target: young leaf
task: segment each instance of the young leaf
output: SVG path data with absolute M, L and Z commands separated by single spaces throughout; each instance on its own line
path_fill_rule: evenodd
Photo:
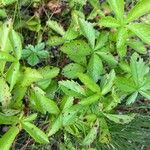
M 81 73 L 79 73 L 78 76 L 82 83 L 88 88 L 92 91 L 95 92 L 100 92 L 101 91 L 99 86 L 95 83 L 95 81 L 91 79 L 88 75 Z
M 116 123 L 123 124 L 127 124 L 133 120 L 135 116 L 134 114 L 130 115 L 131 116 L 127 115 L 123 115 L 111 114 L 106 114 L 104 113 L 105 116 L 110 120 L 115 122 Z
M 150 100 L 150 91 L 139 91 L 140 94 L 147 99 Z
M 65 77 L 73 79 L 77 78 L 77 73 L 83 73 L 85 70 L 86 69 L 82 66 L 76 63 L 71 63 L 67 65 L 63 68 L 62 73 Z
M 92 126 L 89 132 L 86 137 L 85 137 L 83 141 L 83 145 L 90 145 L 96 138 L 98 132 L 99 124 L 99 120 L 97 120 Z
M 21 124 L 23 129 L 26 130 L 35 141 L 41 144 L 48 144 L 49 143 L 48 136 L 40 129 L 33 124 L 29 122 L 23 121 Z
M 104 17 L 100 19 L 99 23 L 100 27 L 101 25 L 105 27 L 116 28 L 116 27 L 120 27 L 121 26 L 119 21 L 116 19 L 110 16 L 106 16 L 108 17 Z
M 128 28 L 135 34 L 140 38 L 141 38 L 141 40 L 147 44 L 150 44 L 150 26 L 145 24 L 139 23 L 136 23 L 128 25 Z
M 100 78 L 100 76 L 103 72 L 103 66 L 102 62 L 100 58 L 97 54 L 93 54 L 90 59 L 89 62 L 87 69 L 87 73 L 96 83 Z
M 11 65 L 6 74 L 6 78 L 8 82 L 10 85 L 10 92 L 12 90 L 17 81 L 19 73 L 20 65 L 20 63 L 19 62 L 15 62 L 12 64 Z
M 67 80 L 65 81 L 59 81 L 59 85 L 61 89 L 66 95 L 76 97 L 81 97 L 85 96 L 85 92 L 84 88 L 81 87 L 83 86 L 81 86 L 76 82 L 72 80 L 71 81 Z
M 108 2 L 111 8 L 114 12 L 117 18 L 117 19 L 122 20 L 124 17 L 124 0 L 108 0 Z
M 1 139 L 0 137 L 0 150 L 9 150 L 12 144 L 20 130 L 19 129 L 18 127 L 14 126 L 10 128 L 2 137 Z
M 48 27 L 49 27 L 59 34 L 63 36 L 65 33 L 65 32 L 62 26 L 55 21 L 49 20 L 47 22 Z
M 148 0 L 142 0 L 138 2 L 130 11 L 127 17 L 127 21 L 129 22 L 133 21 L 133 20 L 138 18 L 139 17 L 144 15 L 145 14 L 150 12 L 150 1 Z
M 82 19 L 79 19 L 80 29 L 81 27 L 82 34 L 86 37 L 90 44 L 92 49 L 94 49 L 95 45 L 95 37 L 96 39 L 95 34 L 95 30 L 92 25 L 92 24 Z
M 20 57 L 21 59 L 22 51 L 22 42 L 20 37 L 17 32 L 16 33 L 13 29 L 10 33 L 10 41 L 13 47 L 13 51 L 15 52 L 15 55 L 19 61 Z

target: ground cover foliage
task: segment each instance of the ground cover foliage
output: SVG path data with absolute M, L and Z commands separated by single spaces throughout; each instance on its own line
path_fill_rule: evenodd
M 52 0 L 0 0 L 0 104 L 0 150 L 7 150 L 11 149 L 18 150 L 33 149 L 72 150 L 76 149 L 89 150 L 110 150 L 114 149 L 119 150 L 148 150 L 150 147 L 150 102 L 150 46 L 150 0 L 144 0 L 67 0 L 62 1 Z

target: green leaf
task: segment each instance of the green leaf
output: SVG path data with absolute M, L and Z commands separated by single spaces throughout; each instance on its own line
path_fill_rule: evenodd
M 27 59 L 27 61 L 29 65 L 34 66 L 40 62 L 39 57 L 34 53 L 32 53 Z
M 133 80 L 129 78 L 121 77 L 117 77 L 116 82 L 115 80 L 115 84 L 118 88 L 120 90 L 124 92 L 131 93 L 136 91 L 136 89 L 137 91 L 136 86 Z
M 100 76 L 103 72 L 103 66 L 102 62 L 100 58 L 97 54 L 93 54 L 90 59 L 89 62 L 87 69 L 87 73 L 96 83 L 100 78 Z
M 71 63 L 67 65 L 63 68 L 62 73 L 65 77 L 72 79 L 73 79 L 77 78 L 77 74 L 79 73 L 83 73 L 85 70 L 86 69 L 82 66 L 76 63 Z
M 96 54 L 98 54 L 100 58 L 104 61 L 108 63 L 109 66 L 114 68 L 117 64 L 118 63 L 114 56 L 110 53 L 108 52 L 96 51 Z
M 1 126 L 3 124 L 9 125 L 7 124 L 16 124 L 19 120 L 17 116 L 8 116 L 2 113 L 0 113 L 0 122 Z
M 78 57 L 90 55 L 91 53 L 91 49 L 87 43 L 85 41 L 81 40 L 75 40 L 68 43 L 66 43 L 61 47 L 61 51 L 66 54 L 69 55 L 71 55 L 72 57 L 72 55 L 78 58 Z
M 104 17 L 100 19 L 99 23 L 100 27 L 101 25 L 105 27 L 116 28 L 116 27 L 120 27 L 121 26 L 120 22 L 116 19 L 110 16 L 106 16 L 108 17 Z
M 95 138 L 96 139 L 99 127 L 99 120 L 97 120 L 92 126 L 88 134 L 87 135 L 83 140 L 83 145 L 90 145 L 93 141 L 94 143 Z
M 13 57 L 13 56 L 6 52 L 0 51 L 0 61 L 2 61 L 15 62 L 16 60 L 17 59 Z
M 19 73 L 20 65 L 20 63 L 19 62 L 15 62 L 12 64 L 11 65 L 8 70 L 6 74 L 6 79 L 7 81 L 10 85 L 10 92 L 12 90 L 17 81 Z
M 124 115 L 110 114 L 106 114 L 104 113 L 105 116 L 110 120 L 116 123 L 123 124 L 127 124 L 133 120 L 135 116 L 135 114 L 131 114 L 130 116 L 128 115 Z
M 29 122 L 23 121 L 25 122 L 20 123 L 22 124 L 22 128 L 26 130 L 35 141 L 41 144 L 48 144 L 49 143 L 48 136 L 40 129 L 33 124 Z
M 59 85 L 61 89 L 66 95 L 76 97 L 81 97 L 85 96 L 85 91 L 83 87 L 81 86 L 76 82 L 72 80 L 71 81 L 67 80 L 65 81 L 59 81 Z
M 1 0 L 0 5 L 5 6 L 10 5 L 18 1 L 16 0 Z
M 133 20 L 138 18 L 139 17 L 144 15 L 145 14 L 150 12 L 150 1 L 148 0 L 142 0 L 140 1 L 132 8 L 128 14 L 127 19 L 128 22 L 134 21 Z
M 37 114 L 35 113 L 33 114 L 32 114 L 24 118 L 23 117 L 23 121 L 30 122 L 34 121 L 37 117 Z
M 48 27 L 49 27 L 53 30 L 59 34 L 63 36 L 65 33 L 65 32 L 62 26 L 60 24 L 59 25 L 57 21 L 49 20 L 47 22 Z
M 48 38 L 47 45 L 51 46 L 55 46 L 63 44 L 65 41 L 66 40 L 61 37 L 55 36 L 51 36 Z
M 3 107 L 7 107 L 10 103 L 11 97 L 11 95 L 9 87 L 4 78 L 1 77 L 0 80 L 0 102 L 1 102 Z
M 54 134 L 58 131 L 60 131 L 58 130 L 62 127 L 63 119 L 62 114 L 61 114 L 51 123 L 50 124 L 50 128 L 48 134 L 48 136 L 50 136 Z
M 117 18 L 117 19 L 122 20 L 123 20 L 124 16 L 124 0 L 108 0 L 108 2 L 111 8 L 114 12 Z
M 131 95 L 130 95 L 126 102 L 127 105 L 129 105 L 135 102 L 138 95 L 138 92 L 135 92 Z
M 137 86 L 139 86 L 143 85 L 144 77 L 144 76 L 148 74 L 150 69 L 149 68 L 147 64 L 146 65 L 142 58 L 138 57 L 140 56 L 135 53 L 131 56 L 131 57 L 130 64 L 131 72 L 133 79 L 135 82 Z
M 118 32 L 117 39 L 117 48 L 119 48 L 123 46 L 124 45 L 125 45 L 127 38 L 128 35 L 127 30 L 126 28 L 120 28 Z
M 19 128 L 15 126 L 11 127 L 2 137 L 1 139 L 0 137 L 0 150 L 10 150 L 10 148 L 16 137 L 19 132 Z
M 10 33 L 10 41 L 13 47 L 13 50 L 17 59 L 19 60 L 21 58 L 22 52 L 22 42 L 20 37 L 17 32 L 16 33 L 13 29 Z
M 79 19 L 79 23 L 82 33 L 87 39 L 90 44 L 92 49 L 94 49 L 95 45 L 95 37 L 96 39 L 95 34 L 95 30 L 92 25 L 92 24 L 82 19 Z
M 97 85 L 93 79 L 91 79 L 88 75 L 81 73 L 79 73 L 78 76 L 82 83 L 88 88 L 92 91 L 95 92 L 100 92 L 101 91 L 99 86 Z
M 42 108 L 41 109 L 46 111 L 52 114 L 59 114 L 59 109 L 54 101 L 48 98 L 43 94 L 45 94 L 44 91 L 43 92 L 40 88 L 36 87 L 33 87 L 34 92 L 35 96 L 36 96 L 34 100 L 37 105 L 41 107 L 38 108 Z
M 82 100 L 78 103 L 81 105 L 85 105 L 84 106 L 93 104 L 99 100 L 100 100 L 101 96 L 101 94 L 95 94 L 86 98 L 80 99 Z
M 42 75 L 44 80 L 46 79 L 50 79 L 54 78 L 59 74 L 59 70 L 61 70 L 57 67 L 50 66 L 46 66 L 44 67 L 40 67 L 42 68 L 38 69 L 38 72 Z
M 147 44 L 150 44 L 150 26 L 145 24 L 139 23 L 136 23 L 128 25 L 128 28 L 135 34 L 144 42 Z
M 115 77 L 116 77 L 115 72 L 113 69 L 109 74 L 106 74 L 102 80 L 103 84 L 102 82 L 102 95 L 106 95 L 109 91 L 110 92 L 114 83 Z
M 108 39 L 109 33 L 103 32 L 101 33 L 100 34 L 97 39 L 96 45 L 94 50 L 98 50 L 102 48 L 104 45 L 105 47 L 105 45 L 108 41 Z
M 140 94 L 147 99 L 150 100 L 150 91 L 139 91 Z
M 30 86 L 32 83 L 40 80 L 44 78 L 43 77 L 36 69 L 32 69 L 28 67 L 29 68 L 23 68 L 23 72 L 24 71 L 22 75 L 23 78 L 21 80 L 21 86 L 24 86 L 22 87 L 26 86 Z
M 63 126 L 68 126 L 74 124 L 77 119 L 78 118 L 77 113 L 82 110 L 82 106 L 80 105 L 73 105 L 73 106 L 69 108 L 64 110 L 63 115 Z
M 104 118 L 100 118 L 99 121 L 100 121 L 99 125 L 100 123 L 100 134 L 99 141 L 102 143 L 106 144 L 110 143 L 111 139 L 111 137 L 108 127 L 106 120 Z
M 146 54 L 147 52 L 147 50 L 145 46 L 142 42 L 136 40 L 132 40 L 130 39 L 127 43 L 130 47 L 136 51 L 141 54 Z

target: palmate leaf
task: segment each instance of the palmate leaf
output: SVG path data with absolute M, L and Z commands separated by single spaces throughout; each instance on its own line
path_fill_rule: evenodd
M 29 122 L 23 121 L 21 124 L 23 129 L 27 131 L 25 132 L 28 132 L 35 141 L 41 144 L 48 144 L 49 143 L 48 136 L 40 129 L 33 124 Z
M 79 23 L 82 33 L 87 39 L 90 44 L 92 49 L 94 49 L 95 45 L 95 38 L 96 40 L 95 34 L 95 30 L 92 25 L 92 24 L 82 19 L 79 19 Z
M 20 130 L 19 129 L 18 127 L 14 126 L 12 126 L 2 137 L 1 139 L 0 137 L 0 150 L 9 150 L 12 144 Z
M 66 95 L 76 97 L 81 97 L 85 96 L 85 91 L 83 87 L 81 86 L 76 82 L 72 80 L 71 81 L 67 80 L 65 81 L 59 81 L 59 85 L 61 89 Z
M 108 0 L 108 2 L 111 8 L 114 12 L 117 18 L 117 19 L 122 20 L 123 20 L 124 16 L 124 0 Z
M 141 16 L 145 14 L 150 12 L 150 1 L 148 0 L 142 0 L 140 1 L 132 8 L 128 14 L 127 19 L 128 22 L 130 22 L 134 20 L 135 19 L 136 19 Z
M 87 73 L 96 83 L 100 78 L 100 76 L 103 72 L 103 66 L 102 62 L 100 58 L 97 54 L 93 54 L 90 59 L 89 62 L 87 69 Z
M 97 120 L 92 126 L 89 132 L 85 138 L 83 140 L 83 145 L 89 145 L 96 139 L 99 127 L 99 120 Z
M 144 42 L 147 44 L 150 44 L 150 26 L 145 24 L 139 23 L 136 23 L 128 25 L 128 29 L 130 30 L 135 34 Z

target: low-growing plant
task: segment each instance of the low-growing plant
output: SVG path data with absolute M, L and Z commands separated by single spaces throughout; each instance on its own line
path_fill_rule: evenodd
M 141 140 L 130 139 L 139 135 L 147 139 L 148 137 L 146 133 L 149 128 L 147 127 L 148 121 L 146 116 L 144 123 L 143 119 L 146 111 L 141 112 L 142 108 L 146 109 L 147 114 L 147 104 L 150 99 L 150 77 L 149 56 L 145 44 L 150 44 L 149 24 L 137 23 L 134 20 L 150 12 L 150 0 L 141 0 L 125 16 L 125 4 L 123 0 L 108 0 L 104 3 L 114 12 L 113 16 L 105 16 L 99 1 L 95 0 L 69 1 L 67 6 L 71 12 L 68 11 L 70 16 L 70 22 L 67 23 L 67 27 L 62 26 L 61 22 L 55 21 L 55 16 L 49 17 L 46 11 L 47 1 L 42 1 L 38 0 L 38 10 L 42 10 L 39 15 L 27 16 L 28 22 L 25 17 L 19 22 L 27 24 L 19 27 L 14 26 L 18 24 L 17 18 L 3 20 L 0 24 L 0 41 L 0 126 L 5 127 L 7 130 L 0 139 L 0 150 L 9 150 L 15 141 L 21 133 L 30 135 L 33 142 L 39 143 L 45 149 L 44 145 L 51 145 L 52 140 L 60 150 L 73 149 L 116 149 L 120 150 L 125 148 L 129 149 L 129 145 L 133 144 L 132 148 L 139 148 L 138 140 L 141 145 Z M 3 0 L 0 5 L 3 9 L 2 16 L 5 16 L 4 11 L 11 8 L 8 6 L 14 6 L 20 8 L 26 4 L 14 0 L 10 2 Z M 24 30 L 29 32 L 36 39 L 38 44 L 36 44 L 32 37 L 28 37 L 33 45 L 26 43 L 24 35 Z M 53 61 L 54 57 L 50 57 L 49 51 L 57 51 L 59 61 Z M 86 4 L 90 4 L 91 12 L 87 15 L 84 14 L 84 8 Z M 47 18 L 42 19 L 40 16 L 44 11 Z M 47 58 L 49 58 L 50 62 L 41 61 Z M 133 126 L 139 127 L 137 133 Z M 144 136 L 138 131 L 142 129 Z M 142 106 L 136 107 L 136 106 L 143 102 Z M 106 29 L 111 27 L 114 31 Z M 137 52 L 131 50 L 134 48 Z

